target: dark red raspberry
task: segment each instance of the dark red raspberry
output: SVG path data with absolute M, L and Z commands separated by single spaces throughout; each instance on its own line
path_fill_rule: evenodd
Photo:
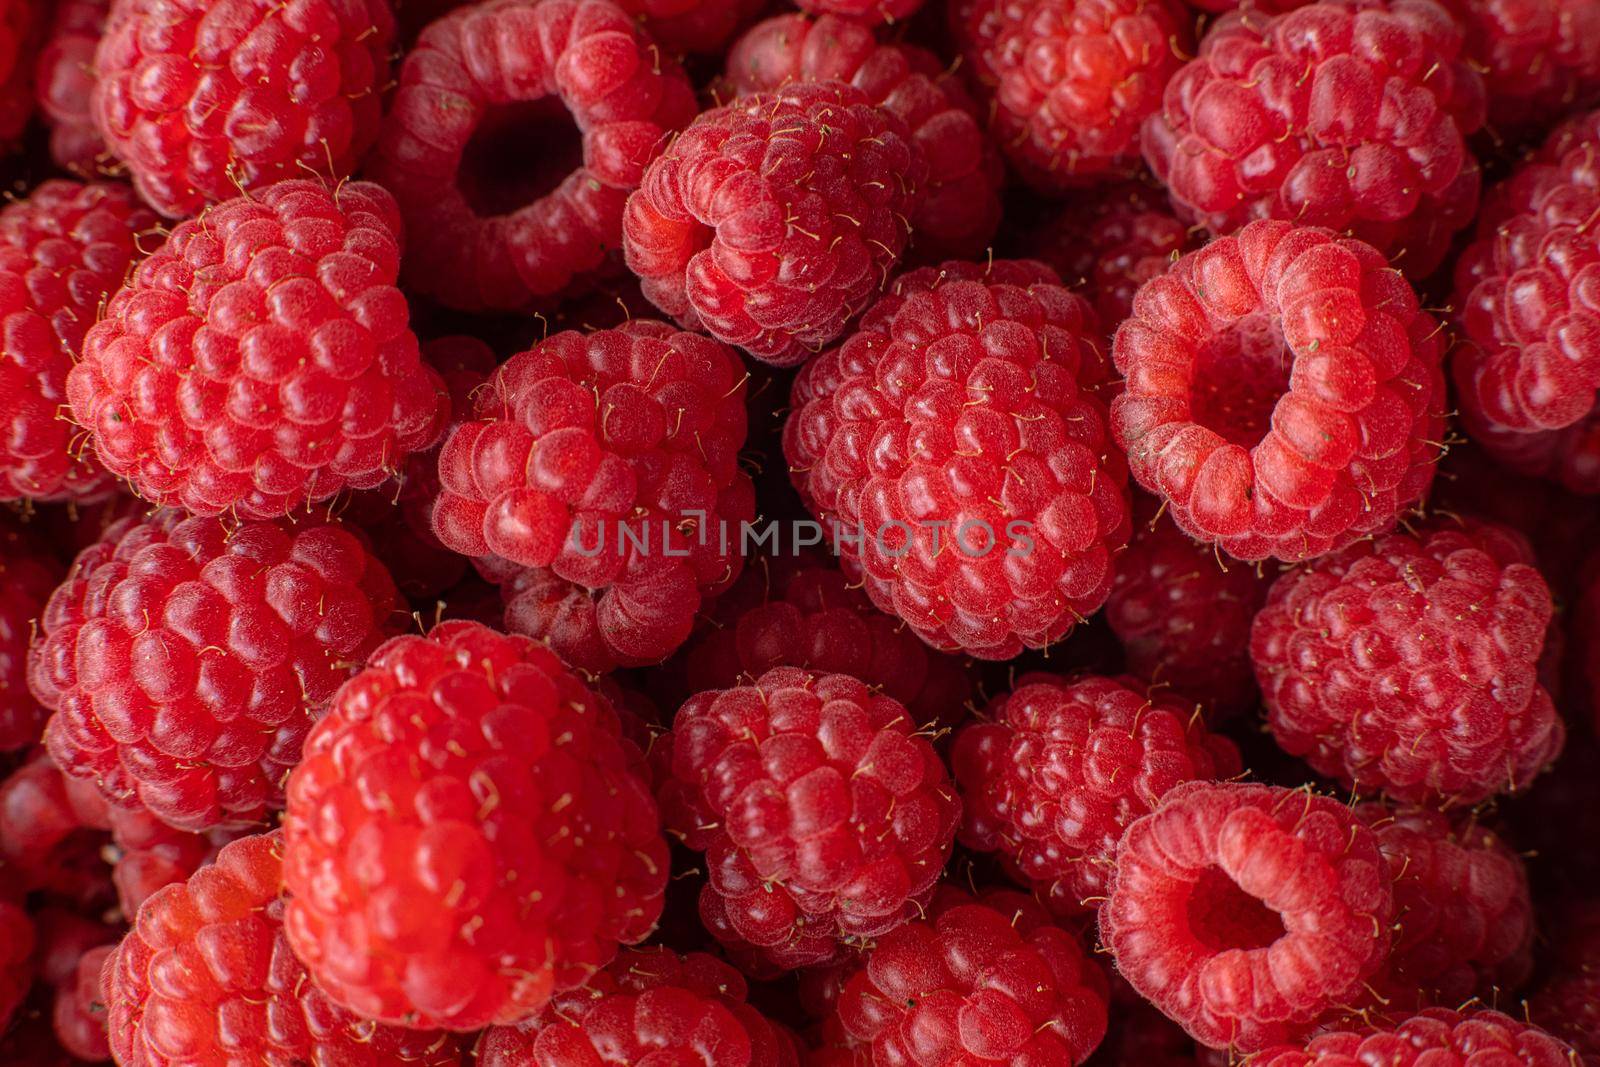
M 795 81 L 837 80 L 853 84 L 877 104 L 903 119 L 929 165 L 925 197 L 911 218 L 913 248 L 924 258 L 978 258 L 990 244 L 1001 215 L 1000 188 L 1005 174 L 998 152 L 983 131 L 979 109 L 946 64 L 926 49 L 910 44 L 878 43 L 869 27 L 836 15 L 808 16 L 795 12 L 766 19 L 743 35 L 728 54 L 723 88 L 734 94 L 771 92 Z
M 1218 235 L 1231 232 L 1253 218 L 1273 218 L 1350 233 L 1375 247 L 1414 279 L 1433 272 L 1448 251 L 1453 233 L 1471 223 L 1479 195 L 1480 171 L 1464 140 L 1484 124 L 1485 82 L 1467 61 L 1460 25 L 1433 0 L 1322 0 L 1286 14 L 1268 18 L 1248 9 L 1221 18 L 1201 41 L 1200 54 L 1168 82 L 1163 108 L 1146 123 L 1143 142 L 1147 161 L 1169 188 L 1175 203 Z
M 434 529 L 445 546 L 469 556 L 494 555 L 529 572 L 514 581 L 506 620 L 510 628 L 548 642 L 569 664 L 590 672 L 662 661 L 687 638 L 701 602 L 738 577 L 742 524 L 754 517 L 754 491 L 737 458 L 746 436 L 745 375 L 736 353 L 718 342 L 650 320 L 634 320 L 614 330 L 557 333 L 503 365 L 477 394 L 474 418 L 452 429 L 439 457 L 441 491 L 434 510 Z
M 1546 917 L 1547 935 L 1554 945 L 1553 960 L 1548 975 L 1528 1001 L 1529 1017 L 1575 1047 L 1586 1065 L 1600 1064 L 1600 897 L 1571 903 L 1557 911 L 1552 922 Z M 1592 778 L 1592 766 L 1584 770 Z
M 152 503 L 180 505 L 196 514 L 272 519 L 350 488 L 372 488 L 391 478 L 407 454 L 436 442 L 448 412 L 440 378 L 421 362 L 405 298 L 395 284 L 400 262 L 399 221 L 394 201 L 382 188 L 363 182 L 330 187 L 309 180 L 281 182 L 208 209 L 204 218 L 178 224 L 163 247 L 141 263 L 84 340 L 82 360 L 72 370 L 67 389 L 75 419 L 90 430 L 102 461 Z
M 1141 125 L 1161 108 L 1165 88 L 1193 49 L 1191 18 L 1178 0 L 1024 0 L 1002 3 L 991 0 L 960 0 L 951 7 L 954 32 L 971 77 L 990 104 L 990 131 L 1020 174 L 1031 186 L 1050 193 L 1118 176 L 1130 176 L 1140 169 Z
M 209 0 L 115 0 L 95 56 L 94 118 L 110 150 L 125 164 L 142 195 L 155 209 L 172 218 L 193 217 L 206 206 L 309 172 L 333 183 L 350 175 L 377 136 L 396 29 L 386 0 L 280 3 L 276 0 L 230 0 L 220 15 Z
M 50 126 L 50 154 L 57 166 L 81 176 L 91 176 L 111 162 L 104 140 L 95 125 L 91 102 L 97 77 L 93 60 L 111 8 L 111 0 L 57 0 L 54 14 L 38 57 L 35 73 L 35 92 L 39 109 Z
M 112 1058 L 107 1031 L 108 1010 L 100 987 L 103 966 L 115 949 L 110 945 L 102 945 L 83 954 L 69 984 L 57 988 L 53 1011 L 53 1028 L 63 1048 L 78 1059 L 90 1062 L 107 1062 Z
M 681 71 L 634 23 L 628 12 L 608 0 L 484 0 L 451 13 L 428 27 L 401 67 L 399 85 L 368 175 L 395 193 L 408 227 L 407 283 L 417 291 L 464 310 L 513 309 L 584 285 L 620 245 L 624 204 L 669 132 L 685 125 L 696 113 L 691 87 Z
M 722 55 L 730 40 L 746 25 L 761 14 L 768 7 L 764 0 L 617 0 L 622 7 L 641 21 L 649 36 L 672 54 L 685 52 L 709 55 Z
M 925 0 L 796 0 L 797 5 L 807 14 L 818 17 L 841 17 L 868 27 L 884 24 L 892 25 L 907 19 L 921 9 Z
M 1600 102 L 1600 6 L 1564 0 L 1440 0 L 1465 27 L 1465 50 L 1491 89 L 1488 98 L 1489 127 L 1497 138 L 1520 142 L 1547 127 L 1551 119 Z
M 859 572 L 875 605 L 901 618 L 933 647 L 998 660 L 1059 642 L 1110 593 L 1113 555 L 1126 544 L 1130 529 L 1124 460 L 1110 440 L 1103 403 L 1092 392 L 1108 375 L 1093 311 L 1039 262 L 1000 260 L 986 265 L 952 262 L 902 275 L 844 343 L 808 365 L 795 380 L 784 442 L 792 479 L 853 573 Z
M 0 0 L 0 154 L 8 154 L 17 148 L 33 110 L 34 102 L 30 86 L 33 69 L 33 60 L 49 9 L 35 0 Z
M 52 712 L 45 743 L 65 773 L 94 781 L 107 798 L 120 806 L 141 807 L 177 828 L 192 830 L 253 824 L 283 805 L 283 781 L 318 710 L 378 643 L 404 621 L 392 579 L 356 536 L 335 524 L 244 523 L 230 527 L 216 519 L 187 517 L 171 510 L 114 525 L 104 540 L 83 552 L 46 607 L 30 667 L 30 687 Z
M 1112 427 L 1139 484 L 1162 499 L 1179 528 L 1197 540 L 1216 544 L 1239 559 L 1307 560 L 1388 527 L 1428 489 L 1443 443 L 1445 397 L 1439 324 L 1421 308 L 1409 283 L 1368 244 L 1321 229 L 1263 220 L 1180 258 L 1166 275 L 1145 283 L 1116 339 L 1113 358 L 1128 382 L 1112 405 Z
M 43 752 L 39 751 L 0 783 L 0 859 L 5 860 L 7 881 L 21 892 L 40 892 L 86 906 L 106 906 L 112 904 L 102 852 L 105 843 L 106 811 L 93 787 L 75 789 Z
M 539 644 L 468 622 L 445 622 L 424 636 L 396 637 L 373 654 L 366 669 L 345 685 L 306 741 L 303 760 L 290 777 L 285 828 L 286 929 L 296 954 L 329 997 L 371 1020 L 464 1031 L 520 1021 L 541 1009 L 554 992 L 578 987 L 623 944 L 641 942 L 656 925 L 669 872 L 667 847 L 649 789 L 637 770 L 641 755 L 621 738 L 616 712 Z
M 865 92 L 841 82 L 801 82 L 743 97 L 703 113 L 647 168 L 639 188 L 629 199 L 623 222 L 624 255 L 650 301 L 689 329 L 701 329 L 774 365 L 796 365 L 835 339 L 884 287 L 905 252 L 913 218 L 925 197 L 929 167 L 921 146 L 899 114 L 873 105 Z
M 876 940 L 842 988 L 836 1012 L 847 1038 L 870 1049 L 869 1065 L 917 1064 L 921 1067 L 987 1067 L 1003 1065 L 1073 1065 L 1083 1063 L 1105 1035 L 1109 994 L 1106 974 L 1071 932 L 1052 924 L 1042 909 L 1022 894 L 994 891 L 977 899 L 947 888 L 926 917 L 901 926 Z
M 1238 751 L 1231 741 L 1209 733 L 1196 708 L 1178 698 L 1146 690 L 1135 681 L 1090 675 L 1070 679 L 1049 675 L 1027 675 L 1014 690 L 997 698 L 980 715 L 985 720 L 965 727 L 957 736 L 950 761 L 963 798 L 962 844 L 981 851 L 999 852 L 1008 870 L 1060 914 L 1071 915 L 1104 898 L 1121 835 L 1133 821 L 1155 809 L 1168 792 L 1185 781 L 1226 779 L 1242 770 Z
M 1579 1062 L 1570 1046 L 1537 1027 L 1492 1010 L 1464 1012 L 1431 1008 L 1397 1024 L 1362 1030 L 1324 1033 L 1311 1040 L 1304 1048 L 1275 1047 L 1250 1060 L 1251 1067 L 1363 1067 L 1380 1064 L 1384 1067 L 1516 1067 L 1574 1067 Z
M 1093 1067 L 1200 1067 L 1204 1062 L 1192 1038 L 1119 978 L 1113 975 L 1111 986 L 1111 1015 L 1107 1036 L 1090 1062 Z M 1224 1055 L 1223 1065 L 1229 1064 Z
M 7 401 L 0 419 L 0 500 L 90 500 L 109 495 L 113 486 L 82 435 L 67 418 L 67 376 L 83 348 L 85 335 L 132 265 L 156 242 L 157 216 L 142 206 L 127 186 L 50 179 L 26 198 L 0 209 L 0 320 L 6 335 L 0 357 L 0 393 Z
M 673 722 L 671 780 L 662 791 L 669 828 L 691 848 L 707 853 L 708 881 L 701 894 L 702 917 L 713 933 L 739 950 L 755 949 L 767 963 L 788 968 L 836 961 L 846 939 L 874 938 L 921 912 L 946 864 L 960 817 L 960 805 L 947 772 L 902 705 L 852 677 L 780 666 L 748 685 L 700 694 L 683 705 Z
M 1364 541 L 1287 574 L 1274 583 L 1267 603 L 1254 622 L 1251 652 L 1277 743 L 1321 773 L 1361 791 L 1380 790 L 1401 803 L 1471 805 L 1503 792 L 1523 790 L 1559 755 L 1566 730 L 1536 673 L 1552 611 L 1551 594 L 1524 539 L 1502 526 L 1461 519 Z
M 35 943 L 34 925 L 23 907 L 10 901 L 0 900 L 0 1030 L 4 1030 L 32 986 L 34 974 L 32 959 Z
M 120 929 L 51 902 L 38 907 L 30 914 L 35 928 L 35 946 L 34 961 L 37 981 L 55 988 L 74 985 L 82 957 L 94 948 L 110 944 L 120 939 L 122 933 Z
M 494 1027 L 484 1032 L 476 1048 L 478 1067 L 648 1067 L 681 1064 L 685 1067 L 797 1067 L 796 1050 L 789 1035 L 745 1002 L 747 990 L 743 976 L 730 965 L 702 952 L 680 956 L 665 947 L 621 951 L 616 960 L 579 989 L 557 995 L 538 1017 L 519 1027 Z
M 214 831 L 204 835 L 173 829 L 146 812 L 114 808 L 109 813 L 113 845 L 104 855 L 112 861 L 112 878 L 122 914 L 130 919 L 137 914 L 144 901 L 166 885 L 183 882 L 216 854 L 216 839 L 223 843 L 235 836 L 226 831 Z
M 1395 901 L 1389 871 L 1377 837 L 1342 803 L 1310 792 L 1257 784 L 1192 782 L 1170 791 L 1160 808 L 1129 826 L 1119 851 L 1110 896 L 1100 913 L 1100 934 L 1125 980 L 1205 1046 L 1246 1052 L 1301 1037 L 1326 1012 L 1354 1002 L 1389 954 Z
M 27 684 L 28 654 L 36 622 L 59 581 L 63 570 L 57 560 L 26 530 L 0 516 L 0 753 L 22 749 L 39 742 L 47 713 L 29 691 Z

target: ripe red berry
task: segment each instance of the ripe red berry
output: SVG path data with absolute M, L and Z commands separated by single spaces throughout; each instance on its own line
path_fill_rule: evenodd
M 1465 32 L 1465 49 L 1489 86 L 1488 107 L 1489 128 L 1495 138 L 1516 143 L 1546 126 L 1551 118 L 1600 102 L 1600 6 L 1563 0 L 1440 0 L 1462 24 Z
M 28 653 L 35 625 L 63 572 L 59 563 L 29 531 L 0 517 L 0 752 L 16 751 L 38 743 L 47 714 L 27 688 Z
M 92 785 L 81 786 L 64 777 L 43 751 L 38 751 L 0 783 L 0 853 L 10 885 L 22 892 L 43 894 L 86 909 L 105 908 L 114 902 L 102 853 L 107 825 L 106 809 Z
M 1528 1000 L 1529 1018 L 1572 1045 L 1589 1065 L 1600 1057 L 1600 898 L 1569 903 L 1554 912 L 1554 923 L 1545 917 L 1554 947 L 1552 963 L 1543 982 Z
M 1398 1024 L 1323 1033 L 1302 1048 L 1278 1047 L 1266 1051 L 1251 1060 L 1252 1067 L 1360 1067 L 1378 1063 L 1386 1067 L 1475 1067 L 1479 1064 L 1509 1067 L 1571 1067 L 1578 1062 L 1577 1053 L 1563 1042 L 1535 1026 L 1489 1009 L 1464 1012 L 1433 1008 L 1405 1019 Z
M 870 28 L 883 23 L 891 25 L 907 19 L 923 7 L 924 0 L 797 0 L 797 5 L 808 14 L 819 17 L 840 17 Z
M 63 1048 L 77 1058 L 91 1063 L 108 1061 L 112 1058 L 107 1033 L 107 1009 L 101 988 L 101 977 L 105 962 L 114 951 L 114 946 L 102 945 L 83 953 L 69 982 L 56 989 L 52 1015 L 53 1029 Z
M 97 77 L 93 58 L 111 8 L 111 0 L 57 0 L 55 11 L 37 59 L 34 89 L 39 110 L 50 126 L 50 155 L 57 166 L 81 176 L 91 176 L 111 161 L 104 140 L 95 125 L 92 109 L 92 98 Z

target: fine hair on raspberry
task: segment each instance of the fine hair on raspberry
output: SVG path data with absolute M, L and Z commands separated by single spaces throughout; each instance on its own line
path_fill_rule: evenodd
M 1381 1021 L 1366 1027 L 1332 1028 L 1299 1047 L 1274 1047 L 1249 1060 L 1253 1067 L 1363 1067 L 1372 1063 L 1386 1067 L 1475 1067 L 1479 1064 L 1503 1064 L 1507 1067 L 1572 1067 L 1582 1061 L 1572 1046 L 1533 1024 L 1491 1009 L 1461 1010 L 1433 1008 L 1395 1022 Z

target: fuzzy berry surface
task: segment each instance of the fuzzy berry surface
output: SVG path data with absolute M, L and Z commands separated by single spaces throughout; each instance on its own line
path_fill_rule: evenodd
M 1445 521 L 1410 533 L 1398 531 L 1351 547 L 1281 576 L 1253 625 L 1251 652 L 1275 739 L 1287 751 L 1304 759 L 1319 772 L 1362 792 L 1380 790 L 1401 803 L 1470 806 L 1497 794 L 1527 788 L 1561 751 L 1566 729 L 1537 673 L 1553 608 L 1551 594 L 1524 538 L 1501 526 L 1471 520 Z
M 1548 126 L 1551 118 L 1600 103 L 1600 7 L 1554 0 L 1440 0 L 1465 28 L 1465 51 L 1482 73 L 1488 88 L 1488 125 L 1492 136 L 1516 145 Z
M 794 485 L 878 608 L 897 616 L 935 648 L 999 660 L 1062 641 L 1106 600 L 1113 577 L 1112 557 L 1127 543 L 1130 523 L 1124 459 L 1110 439 L 1104 404 L 1095 392 L 1109 375 L 1097 321 L 1086 301 L 1065 289 L 1051 270 L 1032 261 L 997 261 L 991 264 L 952 262 L 903 274 L 843 343 L 808 365 L 795 380 L 783 444 Z
M 24 749 L 39 741 L 47 714 L 27 687 L 28 658 L 35 620 L 39 618 L 62 575 L 62 566 L 33 534 L 18 524 L 0 517 L 0 753 Z
M 166 510 L 146 520 L 123 520 L 80 556 L 45 608 L 30 663 L 29 684 L 37 699 L 52 712 L 44 741 L 64 773 L 91 781 L 116 805 L 144 809 L 177 828 L 194 831 L 258 822 L 283 805 L 283 778 L 296 761 L 314 716 L 371 650 L 404 621 L 392 579 L 356 536 L 336 524 L 225 523 Z
M 1181 531 L 1243 560 L 1313 558 L 1391 526 L 1429 487 L 1442 449 L 1446 400 L 1441 366 L 1441 326 L 1421 306 L 1409 283 L 1371 245 L 1318 228 L 1265 219 L 1180 258 L 1166 274 L 1143 285 L 1116 337 L 1112 354 L 1126 386 L 1112 404 L 1112 428 L 1138 483 L 1165 503 Z
M 95 52 L 111 8 L 111 0 L 58 0 L 36 62 L 34 88 L 39 112 L 50 127 L 49 152 L 56 165 L 79 176 L 93 175 L 109 162 L 108 149 L 94 122 L 92 99 L 97 76 L 94 65 Z
M 687 329 L 701 330 L 778 367 L 796 365 L 835 340 L 884 288 L 906 252 L 913 217 L 925 198 L 929 167 L 925 153 L 900 115 L 874 104 L 862 90 L 840 81 L 790 83 L 771 91 L 744 96 L 700 114 L 648 167 L 639 188 L 629 199 L 622 225 L 626 265 L 639 277 L 645 297 Z
M 1249 1053 L 1303 1036 L 1325 1013 L 1354 1002 L 1389 954 L 1395 902 L 1390 873 L 1376 835 L 1342 802 L 1310 792 L 1259 784 L 1192 782 L 1170 791 L 1159 808 L 1130 826 L 1119 849 L 1111 892 L 1099 915 L 1101 936 L 1124 980 L 1206 1047 Z
M 1241 771 L 1239 752 L 1230 740 L 1210 733 L 1194 706 L 1161 691 L 1148 691 L 1135 680 L 1088 675 L 1074 678 L 1030 674 L 1013 690 L 993 700 L 975 723 L 960 730 L 950 757 L 963 802 L 962 844 L 975 850 L 1000 853 L 1005 866 L 1061 915 L 1095 909 L 1091 900 L 1103 898 L 1112 873 L 1119 840 L 1129 824 L 1158 807 L 1166 794 L 1185 781 L 1227 779 Z
M 284 835 L 285 924 L 294 951 L 329 998 L 370 1019 L 402 1025 L 464 1031 L 523 1020 L 544 1007 L 553 993 L 581 985 L 624 944 L 640 942 L 655 928 L 669 871 L 657 810 L 640 770 L 641 755 L 622 739 L 616 711 L 541 645 L 469 622 L 444 622 L 425 636 L 396 637 L 373 654 L 366 668 L 342 688 L 306 741 L 303 759 L 290 777 Z
M 1564 1042 L 1536 1026 L 1495 1011 L 1483 1009 L 1463 1012 L 1446 1009 L 1429 1009 L 1395 1024 L 1381 1024 L 1366 1030 L 1340 1030 L 1319 1035 L 1302 1048 L 1272 1048 L 1251 1059 L 1252 1067 L 1360 1067 L 1380 1063 L 1387 1067 L 1476 1067 L 1480 1064 L 1510 1067 L 1569 1067 L 1578 1062 L 1577 1053 Z
M 94 119 L 110 150 L 125 166 L 144 200 L 169 218 L 193 217 L 206 206 L 310 171 L 330 183 L 351 175 L 377 136 L 395 29 L 391 8 L 385 0 L 345 0 L 339 3 L 278 3 L 273 0 L 229 0 L 218 10 L 207 0 L 115 0 L 94 56 L 95 82 L 92 100 Z
M 1146 159 L 1181 210 L 1221 236 L 1253 219 L 1272 218 L 1349 233 L 1372 245 L 1412 278 L 1423 279 L 1441 263 L 1454 233 L 1471 223 L 1481 189 L 1478 163 L 1464 140 L 1484 124 L 1486 86 L 1465 53 L 1462 28 L 1434 0 L 1323 0 L 1284 14 L 1269 17 L 1247 6 L 1218 20 L 1200 43 L 1199 54 L 1167 83 L 1163 105 L 1146 123 L 1143 142 Z
M 235 198 L 175 227 L 163 246 L 141 262 L 85 337 L 82 356 L 67 379 L 67 395 L 75 420 L 89 431 L 102 462 L 152 503 L 178 505 L 195 514 L 272 519 L 350 488 L 374 488 L 392 478 L 407 454 L 437 442 L 449 412 L 439 375 L 422 363 L 405 296 L 396 286 L 402 246 L 395 200 L 380 187 L 362 181 L 331 188 L 320 182 L 293 179 Z

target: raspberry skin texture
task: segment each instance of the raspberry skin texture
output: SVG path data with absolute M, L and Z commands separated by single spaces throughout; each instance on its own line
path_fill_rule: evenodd
M 316 714 L 364 657 L 405 620 L 390 576 L 355 535 L 336 524 L 225 523 L 166 510 L 146 520 L 122 520 L 81 554 L 43 612 L 30 662 L 29 687 L 53 714 L 46 728 L 45 743 L 65 774 L 91 781 L 115 805 L 148 811 L 174 827 L 197 832 L 219 826 L 248 827 L 282 807 L 284 779 Z
M 280 517 L 349 488 L 371 489 L 391 479 L 406 455 L 436 443 L 449 412 L 439 376 L 421 361 L 405 298 L 396 285 L 400 256 L 399 217 L 390 194 L 370 183 L 346 183 L 333 190 L 318 181 L 285 181 L 209 208 L 203 218 L 177 224 L 164 246 L 142 261 L 90 331 L 66 384 L 74 419 L 89 430 L 103 463 L 155 505 L 178 505 L 195 514 L 257 519 Z
M 56 166 L 85 178 L 94 175 L 111 163 L 108 148 L 95 125 L 92 109 L 92 98 L 96 81 L 94 55 L 111 9 L 111 0 L 59 0 L 36 63 L 33 83 L 38 109 L 50 127 L 49 149 Z
M 28 690 L 27 678 L 29 649 L 34 625 L 62 576 L 63 567 L 29 533 L 0 517 L 0 752 L 13 752 L 38 743 L 48 714 Z
M 868 26 L 831 13 L 812 18 L 795 13 L 771 17 L 746 32 L 729 51 L 722 88 L 732 95 L 771 92 L 797 81 L 838 80 L 862 90 L 872 102 L 903 119 L 930 166 L 923 200 L 911 217 L 913 251 L 923 259 L 980 258 L 989 246 L 1001 217 L 1000 191 L 1005 174 L 999 154 L 984 132 L 978 107 L 945 63 L 925 48 L 903 43 L 879 44 Z
M 1267 1050 L 1250 1060 L 1251 1067 L 1364 1067 L 1369 1064 L 1381 1064 L 1385 1067 L 1476 1067 L 1480 1064 L 1502 1067 L 1571 1067 L 1580 1062 L 1575 1051 L 1559 1039 L 1533 1025 L 1490 1010 L 1463 1012 L 1437 1008 L 1423 1011 L 1395 1025 L 1360 1031 L 1336 1031 L 1319 1035 L 1302 1048 L 1279 1047 Z
M 1397 802 L 1428 806 L 1468 806 L 1525 788 L 1560 754 L 1566 730 L 1536 672 L 1552 613 L 1551 594 L 1523 538 L 1492 523 L 1462 520 L 1367 540 L 1280 577 L 1253 625 L 1251 652 L 1274 737 L 1286 751 L 1307 761 L 1315 770 L 1361 792 L 1380 790 Z
M 1517 143 L 1547 127 L 1550 118 L 1600 103 L 1600 8 L 1554 0 L 1440 0 L 1461 23 L 1466 34 L 1466 52 L 1493 90 L 1488 99 L 1488 125 L 1495 137 Z
M 1142 123 L 1160 110 L 1167 85 L 1193 50 L 1191 16 L 1174 0 L 962 0 L 951 8 L 952 30 L 976 88 L 989 106 L 991 135 L 1023 180 L 1039 191 L 1050 195 L 1139 172 Z
M 844 82 L 799 82 L 742 97 L 702 113 L 649 165 L 639 188 L 629 199 L 622 225 L 626 265 L 639 276 L 645 297 L 687 329 L 701 330 L 775 366 L 795 366 L 837 339 L 856 316 L 880 293 L 905 253 L 912 223 L 925 197 L 929 166 L 920 144 L 899 115 L 873 104 L 863 91 Z
M 52 1014 L 53 1029 L 63 1048 L 76 1058 L 93 1063 L 110 1061 L 111 1055 L 106 1029 L 107 1010 L 101 1000 L 100 977 L 106 960 L 114 950 L 113 946 L 102 945 L 83 954 L 69 982 L 57 987 Z
M 0 501 L 18 500 L 90 502 L 110 495 L 113 483 L 77 430 L 65 416 L 68 375 L 105 300 L 116 291 L 129 269 L 157 239 L 152 235 L 158 220 L 126 186 L 55 179 L 42 183 L 25 200 L 14 201 L 0 211 L 0 324 L 6 337 L 0 348 L 0 394 L 8 398 L 0 433 Z
M 687 124 L 696 112 L 692 89 L 683 72 L 635 24 L 628 11 L 607 0 L 485 0 L 454 12 L 429 26 L 401 66 L 399 85 L 368 175 L 395 193 L 411 236 L 406 279 L 409 288 L 464 311 L 520 309 L 536 300 L 583 289 L 620 246 L 624 204 L 669 133 Z M 533 108 L 538 113 L 526 136 L 552 144 L 576 129 L 583 143 L 570 173 L 537 173 L 522 187 L 496 188 L 506 176 L 472 157 L 473 141 L 507 122 L 513 137 Z M 518 156 L 515 166 L 527 169 L 529 160 Z
M 299 0 L 286 4 L 261 0 L 114 0 L 94 61 L 93 115 L 110 151 L 124 164 L 144 200 L 173 220 L 194 217 L 206 206 L 310 172 L 333 184 L 349 176 L 377 137 L 395 30 L 390 5 L 382 0 Z
M 306 741 L 303 760 L 291 775 L 284 823 L 286 930 L 296 955 L 332 1000 L 381 1023 L 465 1031 L 520 1021 L 543 1008 L 553 993 L 581 985 L 623 945 L 644 940 L 659 918 L 668 871 L 667 847 L 636 749 L 622 739 L 616 712 L 543 646 L 469 622 L 445 622 L 426 635 L 395 638 L 374 653 L 365 669 L 343 687 Z
M 1600 405 L 1573 423 L 1558 430 L 1523 432 L 1499 427 L 1479 419 L 1464 411 L 1461 422 L 1472 440 L 1497 463 L 1511 472 L 1548 481 L 1572 494 L 1583 496 L 1600 496 Z
M 701 917 L 718 937 L 782 969 L 833 962 L 843 955 L 843 941 L 877 937 L 921 912 L 949 858 L 961 807 L 943 764 L 902 705 L 849 676 L 779 666 L 746 686 L 699 694 L 683 705 L 672 724 L 670 780 L 658 786 L 670 830 L 692 849 L 705 852 L 709 876 L 701 896 Z
M 1209 733 L 1193 706 L 1159 692 L 1148 692 L 1134 680 L 1089 675 L 1071 679 L 1048 675 L 1030 675 L 1017 688 L 992 702 L 979 721 L 959 731 L 950 758 L 963 801 L 962 844 L 977 851 L 1000 853 L 1007 869 L 1059 915 L 1070 916 L 1095 908 L 1090 901 L 1104 897 L 1120 839 L 1129 824 L 1158 807 L 1163 796 L 1184 781 L 1230 778 L 1241 771 L 1240 753 L 1230 740 Z
M 1470 223 L 1477 206 L 1480 182 L 1477 162 L 1465 142 L 1484 122 L 1485 86 L 1463 51 L 1463 32 L 1448 12 L 1430 0 L 1325 0 L 1270 18 L 1247 8 L 1221 18 L 1200 43 L 1199 55 L 1169 81 L 1162 107 L 1146 121 L 1143 142 L 1146 160 L 1170 191 L 1175 205 L 1219 236 L 1232 232 L 1252 219 L 1273 218 L 1350 233 L 1375 247 L 1412 278 L 1423 279 L 1443 261 L 1454 233 Z
M 1368 244 L 1321 229 L 1265 219 L 1180 258 L 1166 274 L 1143 285 L 1113 345 L 1113 357 L 1127 384 L 1111 406 L 1111 425 L 1137 483 L 1164 501 L 1173 520 L 1190 537 L 1244 560 L 1277 559 L 1290 562 L 1310 559 L 1387 528 L 1429 487 L 1442 449 L 1445 403 L 1439 324 L 1421 308 L 1408 281 Z
M 805 367 L 794 382 L 783 444 L 793 482 L 877 607 L 903 620 L 933 648 L 1002 660 L 1059 642 L 1104 602 L 1112 583 L 1112 557 L 1126 545 L 1130 530 L 1125 460 L 1110 440 L 1103 403 L 1094 392 L 1109 376 L 1097 322 L 1087 303 L 1061 286 L 1053 271 L 1032 261 L 998 261 L 988 265 L 951 262 L 902 275 L 846 341 Z
M 1257 784 L 1191 782 L 1170 791 L 1159 808 L 1131 825 L 1123 838 L 1108 899 L 1099 915 L 1101 937 L 1124 979 L 1204 1046 L 1247 1053 L 1301 1037 L 1327 1012 L 1354 1002 L 1389 954 L 1395 902 L 1390 874 L 1377 838 L 1343 803 L 1311 792 Z
M 108 960 L 102 976 L 102 994 L 108 1011 L 107 1030 L 113 1056 L 122 1067 L 225 1067 L 247 1063 L 283 1067 L 312 1063 L 347 1064 L 354 1067 L 452 1067 L 467 1061 L 452 1035 L 389 1027 L 359 1017 L 337 1006 L 309 977 L 289 948 L 279 887 L 285 847 L 280 832 L 246 837 L 225 847 L 214 862 L 185 882 L 167 886 L 147 901 L 126 937 Z

